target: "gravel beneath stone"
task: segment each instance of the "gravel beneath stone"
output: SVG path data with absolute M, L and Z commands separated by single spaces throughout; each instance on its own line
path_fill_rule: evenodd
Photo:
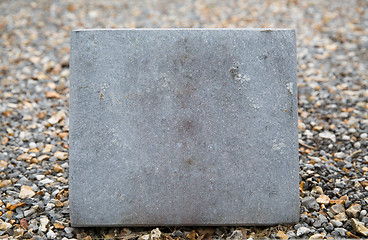
M 0 2 L 0 45 L 0 138 L 1 142 L 0 161 L 0 238 L 10 237 L 42 239 L 100 238 L 149 239 L 193 239 L 292 238 L 345 238 L 368 237 L 368 210 L 368 77 L 367 73 L 368 53 L 368 2 L 355 0 L 319 1 L 278 0 L 220 1 L 209 0 L 201 1 L 120 1 L 93 2 L 84 0 L 78 1 L 31 1 L 9 0 Z M 113 28 L 118 27 L 268 27 L 295 28 L 297 32 L 298 62 L 300 182 L 301 216 L 299 224 L 265 228 L 243 227 L 224 227 L 202 228 L 194 227 L 148 228 L 72 228 L 69 223 L 68 176 L 68 114 L 70 30 L 80 28 Z

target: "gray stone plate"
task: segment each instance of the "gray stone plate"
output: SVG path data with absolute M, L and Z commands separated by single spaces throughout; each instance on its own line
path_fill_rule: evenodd
M 77 30 L 72 32 L 71 51 L 70 130 L 70 210 L 72 226 L 140 226 L 163 225 L 271 225 L 283 223 L 293 223 L 299 220 L 296 63 L 295 31 L 284 29 L 121 29 L 117 30 Z

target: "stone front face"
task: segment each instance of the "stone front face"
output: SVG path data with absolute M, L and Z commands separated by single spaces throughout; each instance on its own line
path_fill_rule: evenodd
M 72 226 L 151 226 L 174 225 L 270 225 L 298 222 L 299 216 L 296 61 L 295 32 L 291 30 L 239 29 L 155 29 L 135 30 L 78 30 L 72 32 L 70 111 L 70 210 Z

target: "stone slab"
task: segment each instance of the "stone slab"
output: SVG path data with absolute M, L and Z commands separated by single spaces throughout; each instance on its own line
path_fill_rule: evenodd
M 297 222 L 299 217 L 297 114 L 296 53 L 295 31 L 286 29 L 120 29 L 116 30 L 77 30 L 72 32 L 71 49 L 70 132 L 70 213 L 72 226 L 138 226 L 185 225 L 271 225 Z

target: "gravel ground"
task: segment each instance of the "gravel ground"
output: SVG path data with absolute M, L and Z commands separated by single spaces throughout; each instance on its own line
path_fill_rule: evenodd
M 368 1 L 348 0 L 314 1 L 310 0 L 224 1 L 160 1 L 156 0 L 146 1 L 38 1 L 5 0 L 0 2 L 0 114 L 1 118 L 0 127 L 0 238 L 66 239 L 75 238 L 81 239 L 112 238 L 135 239 L 228 239 L 232 240 L 244 238 L 345 238 L 368 237 L 368 182 L 367 178 L 368 168 L 368 76 L 367 72 L 368 56 Z M 297 32 L 298 61 L 300 168 L 300 180 L 301 218 L 298 224 L 264 228 L 243 227 L 195 228 L 71 228 L 69 224 L 68 195 L 68 114 L 70 30 L 78 28 L 113 28 L 118 27 L 284 27 L 295 28 Z

